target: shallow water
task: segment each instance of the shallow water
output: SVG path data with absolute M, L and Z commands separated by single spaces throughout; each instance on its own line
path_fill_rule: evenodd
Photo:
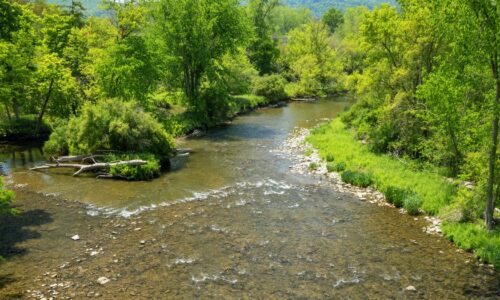
M 323 101 L 318 103 L 293 103 L 283 108 L 265 109 L 237 118 L 231 125 L 211 131 L 205 137 L 184 141 L 182 147 L 194 148 L 193 155 L 173 161 L 173 171 L 152 182 L 133 183 L 70 177 L 66 172 L 28 172 L 26 168 L 41 161 L 42 155 L 36 147 L 16 148 L 4 147 L 0 159 L 6 162 L 4 169 L 12 186 L 17 186 L 20 209 L 26 212 L 15 222 L 0 224 L 0 233 L 12 235 L 0 250 L 7 259 L 0 268 L 0 296 L 78 298 L 98 295 L 103 297 L 150 298 L 299 298 L 303 299 L 340 298 L 423 298 L 446 299 L 499 297 L 500 281 L 498 272 L 478 264 L 470 254 L 460 252 L 444 239 L 423 233 L 424 220 L 401 214 L 395 209 L 373 205 L 324 185 L 314 177 L 290 174 L 290 159 L 275 152 L 295 127 L 310 127 L 343 111 L 347 102 Z M 104 285 L 97 284 L 97 279 L 103 276 L 111 280 Z M 82 239 L 75 242 L 69 238 L 78 233 Z M 417 291 L 405 291 L 411 284 Z

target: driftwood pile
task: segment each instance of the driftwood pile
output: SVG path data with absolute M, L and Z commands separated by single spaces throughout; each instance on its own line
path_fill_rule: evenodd
M 111 167 L 124 165 L 131 166 L 137 166 L 144 165 L 148 162 L 139 159 L 126 161 L 108 162 L 98 162 L 96 159 L 100 157 L 105 157 L 105 155 L 86 155 L 82 156 L 65 156 L 56 158 L 52 158 L 52 162 L 44 165 L 36 167 L 29 169 L 35 171 L 56 168 L 64 168 L 75 169 L 76 171 L 72 176 L 77 176 L 85 172 L 90 172 L 101 171 L 97 177 L 98 178 L 117 178 L 120 176 L 113 175 L 108 172 Z

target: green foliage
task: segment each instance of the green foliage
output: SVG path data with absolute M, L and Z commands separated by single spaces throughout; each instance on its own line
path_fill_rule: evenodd
M 475 255 L 485 262 L 492 264 L 496 267 L 500 269 L 500 232 L 498 228 L 494 231 L 488 232 L 482 225 L 470 223 L 443 223 L 442 229 L 445 236 L 456 244 L 461 248 L 468 251 L 474 250 Z
M 260 96 L 264 97 L 270 101 L 271 103 L 275 103 L 287 99 L 288 97 L 285 91 L 285 86 L 286 82 L 284 78 L 280 75 L 273 74 L 275 75 L 267 75 L 260 77 L 254 78 L 253 85 L 252 89 L 254 94 Z
M 320 17 L 332 7 L 342 10 L 344 10 L 350 7 L 365 6 L 371 9 L 382 3 L 389 3 L 392 5 L 396 5 L 396 0 L 325 0 L 321 1 L 315 0 L 283 0 L 281 4 L 287 5 L 293 7 L 306 7 L 312 11 L 316 17 Z
M 173 139 L 151 115 L 145 112 L 135 102 L 122 102 L 115 100 L 102 100 L 95 105 L 88 103 L 83 106 L 81 114 L 77 117 L 71 118 L 66 126 L 56 129 L 47 143 L 45 148 L 46 154 L 68 154 L 60 152 L 67 149 L 69 154 L 86 154 L 95 153 L 99 150 L 111 150 L 129 152 L 150 153 L 161 159 L 167 158 L 172 155 L 174 147 Z
M 332 162 L 328 163 L 327 164 L 327 168 L 328 172 L 338 172 L 336 173 L 342 172 L 346 170 L 346 164 L 343 162 L 336 163 Z
M 343 182 L 351 184 L 355 186 L 361 187 L 365 188 L 373 184 L 373 180 L 372 175 L 363 172 L 347 170 L 341 173 L 341 177 L 343 181 Z
M 432 167 L 422 170 L 417 170 L 410 168 L 404 160 L 395 159 L 388 155 L 379 155 L 372 153 L 368 147 L 359 143 L 354 132 L 345 128 L 345 126 L 340 119 L 336 119 L 329 124 L 322 126 L 315 130 L 308 140 L 312 145 L 318 149 L 321 155 L 332 153 L 337 161 L 344 162 L 353 170 L 363 170 L 373 176 L 373 180 L 376 186 L 379 190 L 384 191 L 390 186 L 396 187 L 402 189 L 412 189 L 422 200 L 422 209 L 426 212 L 432 214 L 437 214 L 444 207 L 449 204 L 453 196 L 455 189 L 453 185 L 445 180 L 439 173 L 439 169 Z
M 15 212 L 11 207 L 12 202 L 14 199 L 14 193 L 11 191 L 7 190 L 4 188 L 2 179 L 0 176 L 0 216 L 3 214 L 10 214 Z
M 323 23 L 327 25 L 331 33 L 334 33 L 337 29 L 344 21 L 342 12 L 334 7 L 325 12 L 321 19 Z
M 408 193 L 404 199 L 403 206 L 407 213 L 411 215 L 418 215 L 420 211 L 419 209 L 422 203 L 422 201 L 418 195 L 414 193 Z
M 212 1 L 208 0 L 161 0 L 155 10 L 156 26 L 155 32 L 156 36 L 155 43 L 165 57 L 166 75 L 170 83 L 182 88 L 193 110 L 197 111 L 201 118 L 208 119 L 207 104 L 201 95 L 204 82 L 209 81 L 205 86 L 212 90 L 208 94 L 213 95 L 222 92 L 218 67 L 219 63 L 227 54 L 234 53 L 248 41 L 250 29 L 247 19 L 237 0 Z
M 157 157 L 153 155 L 149 154 L 130 154 L 118 155 L 110 155 L 106 157 L 106 161 L 111 162 L 130 160 L 139 159 L 145 160 L 147 162 L 145 165 L 137 166 L 130 166 L 124 165 L 111 167 L 110 174 L 118 177 L 122 177 L 128 180 L 141 180 L 141 181 L 154 179 L 161 175 L 161 164 Z
M 310 163 L 308 167 L 310 171 L 313 171 L 318 169 L 319 167 L 319 165 L 317 163 L 313 162 L 311 163 Z
M 287 92 L 293 96 L 324 96 L 336 92 L 339 87 L 336 81 L 340 75 L 340 65 L 335 56 L 335 52 L 331 45 L 330 41 L 331 37 L 325 25 L 319 22 L 312 22 L 300 28 L 297 28 L 291 31 L 288 36 L 289 41 L 284 50 L 285 54 L 285 62 L 289 66 L 292 79 L 292 83 L 287 87 Z
M 308 9 L 301 7 L 296 8 L 292 8 L 287 6 L 279 5 L 272 10 L 270 14 L 270 25 L 272 29 L 273 35 L 283 36 L 287 35 L 290 31 L 303 25 L 312 22 L 314 19 L 312 12 Z
M 400 208 L 404 206 L 405 200 L 409 195 L 413 195 L 415 193 L 407 189 L 390 186 L 389 186 L 385 189 L 384 194 L 387 201 L 395 206 L 395 207 Z
M 325 160 L 328 162 L 333 162 L 335 159 L 334 155 L 332 153 L 328 153 L 327 155 L 326 153 Z
M 247 6 L 247 12 L 253 24 L 254 30 L 253 36 L 250 44 L 248 48 L 248 55 L 250 60 L 259 72 L 259 75 L 263 75 L 270 74 L 276 71 L 276 62 L 280 54 L 279 50 L 277 47 L 278 43 L 272 38 L 271 22 L 270 18 L 272 12 L 277 6 L 279 2 L 276 0 L 250 0 Z

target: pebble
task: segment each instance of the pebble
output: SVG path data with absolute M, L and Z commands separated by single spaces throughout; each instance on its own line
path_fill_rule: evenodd
M 414 286 L 410 285 L 411 286 L 406 287 L 406 291 L 416 291 L 416 288 Z
M 97 280 L 98 283 L 102 285 L 103 285 L 107 284 L 110 280 L 106 277 L 99 277 Z
M 79 235 L 75 235 L 70 238 L 75 241 L 76 241 L 80 240 L 80 236 Z

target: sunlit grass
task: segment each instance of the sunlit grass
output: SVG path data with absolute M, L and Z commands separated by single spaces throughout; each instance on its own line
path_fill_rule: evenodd
M 455 189 L 453 184 L 449 182 L 439 174 L 437 168 L 434 172 L 431 170 L 420 171 L 414 170 L 402 159 L 396 159 L 388 155 L 380 155 L 372 153 L 367 147 L 356 140 L 354 133 L 347 129 L 339 118 L 329 123 L 316 128 L 308 139 L 311 144 L 319 150 L 321 156 L 325 158 L 332 156 L 338 161 L 344 162 L 346 169 L 368 173 L 372 175 L 376 187 L 381 191 L 385 191 L 390 187 L 394 187 L 414 191 L 422 200 L 422 204 L 421 208 L 426 212 L 434 215 L 439 213 L 440 209 L 450 203 L 452 197 Z
M 421 209 L 428 214 L 436 215 L 444 208 L 452 203 L 454 199 L 456 188 L 453 183 L 442 176 L 439 169 L 427 166 L 424 170 L 415 167 L 416 163 L 387 155 L 381 155 L 371 152 L 368 147 L 356 139 L 354 132 L 346 128 L 339 118 L 314 129 L 308 140 L 319 152 L 322 158 L 334 157 L 335 161 L 342 162 L 347 170 L 368 174 L 372 177 L 374 186 L 385 194 L 388 201 L 399 207 L 403 207 L 411 214 L 417 214 Z M 500 268 L 500 229 L 489 233 L 482 224 L 482 220 L 477 220 L 477 223 L 446 223 L 441 227 L 444 235 L 463 249 L 474 252 L 477 257 L 486 262 Z M 328 163 L 329 170 L 336 171 L 337 169 L 334 163 Z

